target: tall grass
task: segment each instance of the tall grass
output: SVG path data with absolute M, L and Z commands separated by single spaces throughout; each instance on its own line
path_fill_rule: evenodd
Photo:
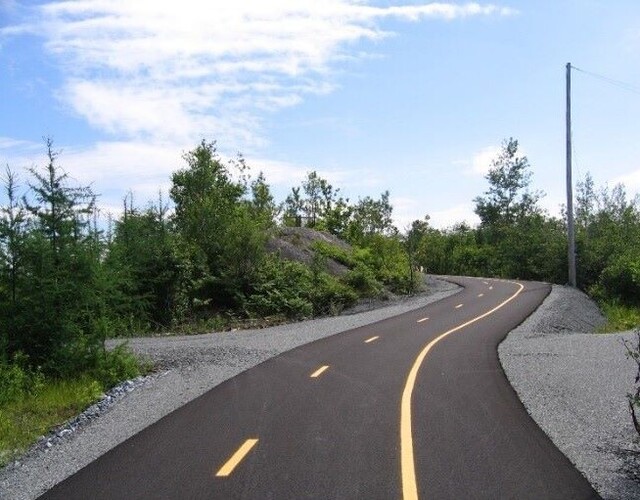
M 74 379 L 50 381 L 44 381 L 36 392 L 0 405 L 0 466 L 4 466 L 30 446 L 33 442 L 50 431 L 54 427 L 63 423 L 84 410 L 88 406 L 99 399 L 103 393 L 101 384 L 91 376 L 85 375 Z
M 0 467 L 5 465 L 18 456 L 40 437 L 80 413 L 102 396 L 105 391 L 122 381 L 151 370 L 151 365 L 147 363 L 140 363 L 123 345 L 114 350 L 97 353 L 92 369 L 69 378 L 46 378 L 39 372 L 29 368 L 25 358 L 21 355 L 16 356 L 11 363 L 0 363 Z
M 632 330 L 640 327 L 640 308 L 624 304 L 617 301 L 603 301 L 599 304 L 608 322 L 599 330 L 603 333 L 607 333 Z

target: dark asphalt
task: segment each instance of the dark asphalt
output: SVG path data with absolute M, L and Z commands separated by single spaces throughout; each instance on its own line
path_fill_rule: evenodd
M 134 436 L 41 496 L 45 499 L 371 499 L 402 498 L 400 450 L 400 401 L 410 368 L 425 345 L 440 334 L 490 310 L 518 291 L 517 285 L 501 281 L 455 278 L 464 291 L 415 311 L 308 344 L 274 358 L 227 381 Z M 497 343 L 539 305 L 551 288 L 547 285 L 526 282 L 524 291 L 503 308 L 442 340 L 430 351 L 419 372 L 412 398 L 413 441 L 417 487 L 420 499 L 595 499 L 600 497 L 530 418 L 503 374 L 497 355 Z M 216 477 L 216 473 L 247 439 L 259 440 L 228 477 Z M 330 367 L 315 379 L 309 376 L 324 364 Z

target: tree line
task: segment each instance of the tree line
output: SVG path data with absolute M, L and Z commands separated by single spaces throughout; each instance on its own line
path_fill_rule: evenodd
M 104 347 L 105 338 L 163 331 L 209 330 L 231 321 L 255 318 L 296 319 L 338 312 L 360 298 L 415 291 L 420 282 L 418 267 L 430 273 L 529 279 L 564 284 L 567 275 L 565 221 L 547 213 L 539 206 L 543 193 L 531 189 L 532 174 L 528 159 L 518 154 L 518 141 L 509 138 L 486 176 L 489 188 L 473 201 L 481 223 L 475 228 L 463 223 L 443 230 L 430 227 L 428 215 L 401 232 L 393 224 L 389 192 L 352 202 L 315 172 L 310 172 L 300 186 L 293 187 L 283 203 L 277 203 L 263 174 L 253 177 L 242 156 L 223 162 L 213 142 L 203 141 L 184 155 L 184 165 L 171 175 L 170 201 L 161 198 L 143 208 L 134 205 L 131 193 L 124 198 L 121 216 L 102 225 L 91 188 L 74 186 L 61 167 L 51 140 L 46 140 L 47 165 L 31 169 L 25 186 L 8 167 L 5 173 L 6 204 L 0 208 L 0 366 L 19 364 L 54 377 L 69 377 L 81 372 L 95 370 L 103 380 L 113 381 L 131 369 L 131 360 L 124 350 L 109 353 Z M 640 307 L 640 210 L 637 198 L 629 201 L 623 186 L 597 189 L 589 175 L 578 184 L 575 210 L 579 286 L 600 301 Z M 285 259 L 268 250 L 268 243 L 283 225 L 301 225 L 328 232 L 351 244 L 350 248 L 316 243 L 311 265 Z M 341 275 L 332 274 L 325 264 L 328 257 L 339 262 L 348 270 Z
M 96 196 L 89 187 L 74 186 L 59 164 L 59 154 L 46 139 L 47 165 L 29 170 L 25 186 L 8 166 L 5 172 L 4 185 L 7 202 L 0 210 L 0 369 L 0 379 L 8 377 L 15 365 L 50 377 L 67 378 L 91 371 L 107 385 L 132 372 L 132 360 L 125 350 L 106 351 L 105 338 L 166 331 L 209 330 L 232 320 L 255 318 L 295 319 L 338 312 L 362 297 L 378 296 L 383 290 L 405 294 L 418 284 L 407 277 L 409 265 L 398 230 L 393 225 L 388 191 L 378 199 L 367 197 L 353 204 L 313 171 L 299 187 L 294 187 L 284 203 L 277 204 L 262 172 L 253 179 L 243 157 L 224 162 L 212 142 L 203 141 L 183 156 L 184 165 L 171 175 L 170 201 L 162 198 L 143 208 L 134 205 L 132 193 L 124 197 L 121 216 L 104 224 L 96 207 Z M 296 225 L 303 217 L 307 227 L 329 231 L 355 245 L 348 249 L 316 243 L 312 265 L 282 259 L 279 254 L 268 251 L 268 240 L 277 236 L 279 225 Z M 349 271 L 339 276 L 330 273 L 325 263 L 328 258 L 339 260 Z
M 474 210 L 481 222 L 475 228 L 463 223 L 441 230 L 430 227 L 427 221 L 414 221 L 408 233 L 414 241 L 415 260 L 431 273 L 527 279 L 566 284 L 568 275 L 566 213 L 564 209 L 561 218 L 550 215 L 539 205 L 544 193 L 531 188 L 532 176 L 531 167 L 527 158 L 518 154 L 518 140 L 510 139 L 504 142 L 501 150 L 486 176 L 489 188 L 474 200 Z M 577 276 L 578 286 L 604 305 L 614 303 L 636 308 L 640 306 L 640 201 L 637 197 L 630 199 L 623 185 L 596 187 L 591 176 L 587 175 L 577 183 L 575 209 Z

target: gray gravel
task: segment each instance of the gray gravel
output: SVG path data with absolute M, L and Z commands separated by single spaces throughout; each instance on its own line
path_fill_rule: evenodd
M 634 365 L 625 358 L 620 338 L 632 338 L 631 333 L 605 336 L 589 334 L 602 320 L 597 309 L 584 295 L 569 289 L 556 286 L 542 306 L 501 344 L 499 352 L 506 373 L 531 415 L 605 498 L 640 498 L 640 483 L 632 478 L 632 470 L 638 471 L 639 442 L 634 441 L 634 433 L 625 403 L 625 394 L 632 389 Z M 0 499 L 32 499 L 128 438 L 172 411 L 227 379 L 277 354 L 306 343 L 417 308 L 456 292 L 458 287 L 441 281 L 429 280 L 430 293 L 397 302 L 391 305 L 362 313 L 320 319 L 264 329 L 181 337 L 144 338 L 130 340 L 129 345 L 134 351 L 151 359 L 162 368 L 158 374 L 128 382 L 110 392 L 100 403 L 51 435 L 46 437 L 19 461 L 0 470 Z
M 632 391 L 635 372 L 635 364 L 626 357 L 622 339 L 634 340 L 635 334 L 631 332 L 616 334 L 597 334 L 591 333 L 604 321 L 596 305 L 580 292 L 566 287 L 554 286 L 552 292 L 539 309 L 505 339 L 499 347 L 500 360 L 509 379 L 529 413 L 556 445 L 576 465 L 604 499 L 640 499 L 640 442 L 633 427 L 625 396 Z

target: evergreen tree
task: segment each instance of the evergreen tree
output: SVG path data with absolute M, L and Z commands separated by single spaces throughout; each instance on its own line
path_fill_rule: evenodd
M 12 321 L 17 335 L 12 349 L 24 352 L 34 364 L 43 366 L 47 372 L 63 375 L 82 370 L 92 364 L 106 334 L 102 303 L 104 297 L 100 292 L 100 251 L 91 232 L 91 216 L 96 198 L 88 187 L 71 187 L 67 176 L 57 165 L 58 153 L 53 150 L 52 139 L 46 139 L 48 163 L 41 171 L 33 167 L 30 171 L 35 181 L 29 184 L 31 197 L 22 199 L 25 209 L 30 214 L 28 230 L 21 245 L 21 268 L 29 280 L 17 280 L 15 315 Z

